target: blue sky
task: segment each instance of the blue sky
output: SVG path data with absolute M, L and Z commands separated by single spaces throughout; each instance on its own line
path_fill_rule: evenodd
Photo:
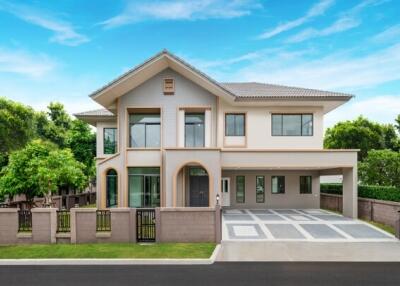
M 215 0 L 101 1 L 0 1 L 0 95 L 31 105 L 37 109 L 43 109 L 51 101 L 61 101 L 71 113 L 99 107 L 86 96 L 125 71 L 165 48 L 185 59 L 219 81 L 256 81 L 355 93 L 356 99 L 327 115 L 326 126 L 330 126 L 340 120 L 353 118 L 360 114 L 382 122 L 391 122 L 400 111 L 400 0 L 269 0 Z

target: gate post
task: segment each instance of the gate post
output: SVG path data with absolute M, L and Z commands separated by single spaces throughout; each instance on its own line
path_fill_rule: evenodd
M 222 239 L 222 235 L 221 220 L 221 207 L 218 203 L 215 208 L 215 241 L 216 243 L 220 243 Z
M 158 208 L 155 208 L 155 229 L 156 243 L 158 243 L 162 241 L 161 236 L 161 211 L 160 207 L 156 207 Z

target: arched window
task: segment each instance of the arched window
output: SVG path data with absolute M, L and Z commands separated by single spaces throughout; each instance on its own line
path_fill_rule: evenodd
M 107 171 L 106 178 L 106 207 L 116 207 L 118 203 L 117 204 L 118 198 L 118 177 L 117 172 L 113 169 L 111 169 Z

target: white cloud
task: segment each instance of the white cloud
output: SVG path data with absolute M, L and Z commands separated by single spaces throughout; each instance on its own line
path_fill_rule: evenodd
M 384 95 L 366 99 L 362 100 L 355 99 L 355 101 L 351 101 L 339 108 L 327 114 L 324 121 L 325 125 L 325 128 L 331 127 L 335 124 L 340 121 L 348 120 L 352 120 L 361 115 L 368 118 L 368 119 L 382 123 L 394 123 L 394 120 L 400 112 L 400 94 L 396 95 Z
M 47 56 L 43 54 L 31 54 L 27 52 L 23 51 L 12 51 L 0 48 L 0 73 L 9 73 L 18 74 L 31 77 L 38 78 L 43 76 L 47 74 L 53 70 L 57 65 L 55 61 Z
M 230 75 L 231 80 L 246 81 L 257 81 L 300 86 L 313 88 L 330 89 L 335 89 L 368 87 L 380 84 L 394 80 L 400 80 L 400 44 L 396 44 L 387 48 L 365 55 L 359 55 L 344 51 L 336 53 L 326 57 L 311 60 L 301 54 L 291 53 L 278 53 L 267 58 L 259 58 Z
M 44 12 L 25 5 L 19 5 L 0 0 L 0 11 L 2 10 L 11 14 L 19 18 L 24 21 L 51 31 L 55 34 L 50 38 L 50 41 L 65 45 L 72 46 L 76 46 L 84 43 L 89 41 L 88 37 L 79 33 L 75 31 L 74 27 L 70 23 L 57 19 L 52 16 Z
M 400 38 L 400 24 L 399 24 L 392 26 L 380 33 L 376 35 L 371 40 L 377 43 L 396 41 L 398 41 Z
M 268 39 L 273 37 L 279 34 L 300 26 L 306 23 L 316 17 L 324 14 L 326 10 L 334 4 L 334 0 L 321 0 L 310 9 L 304 16 L 294 20 L 279 25 L 272 29 L 265 32 L 258 36 L 259 39 Z
M 363 9 L 370 7 L 377 6 L 383 4 L 387 2 L 387 0 L 366 0 L 361 2 L 352 8 L 348 10 L 341 13 L 339 18 L 331 25 L 325 28 L 319 30 L 314 28 L 309 28 L 302 31 L 290 37 L 286 42 L 289 43 L 295 43 L 304 41 L 313 38 L 319 37 L 323 37 L 349 30 L 359 26 L 363 22 L 359 19 L 359 15 Z
M 174 0 L 170 1 L 164 0 L 160 0 L 149 3 L 147 2 L 136 3 L 138 2 L 129 2 L 121 14 L 115 16 L 100 23 L 102 25 L 106 28 L 112 28 L 146 20 L 197 20 L 213 18 L 216 19 L 221 19 L 234 18 L 249 15 L 254 10 L 262 7 L 258 1 L 254 0 L 236 0 L 232 1 L 226 0 Z
M 295 43 L 304 41 L 312 38 L 328 36 L 334 34 L 346 31 L 353 28 L 358 27 L 361 23 L 361 21 L 357 19 L 349 17 L 340 18 L 336 21 L 330 26 L 323 29 L 319 30 L 312 28 L 306 29 L 300 32 L 289 38 L 286 42 L 289 43 Z

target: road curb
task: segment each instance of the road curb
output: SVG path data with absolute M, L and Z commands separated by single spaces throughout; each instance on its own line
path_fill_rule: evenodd
M 210 258 L 204 259 L 0 259 L 0 266 L 11 265 L 78 265 L 209 265 L 214 263 L 218 254 L 220 250 L 220 243 L 215 248 Z

